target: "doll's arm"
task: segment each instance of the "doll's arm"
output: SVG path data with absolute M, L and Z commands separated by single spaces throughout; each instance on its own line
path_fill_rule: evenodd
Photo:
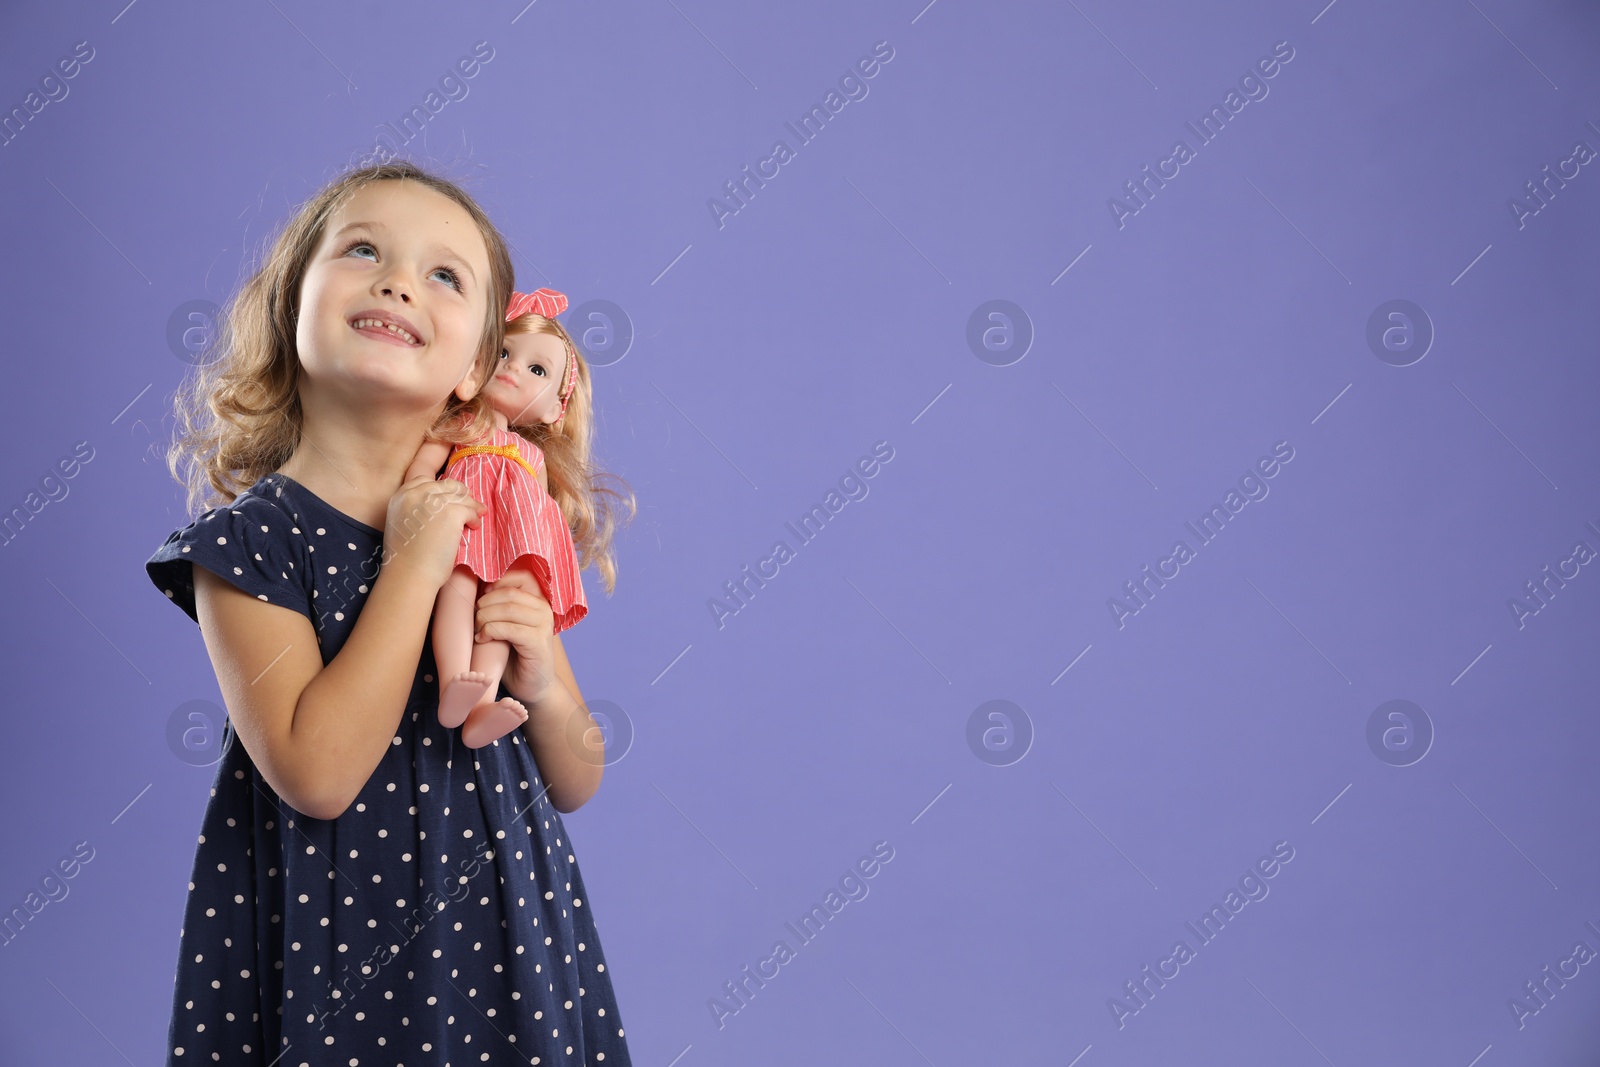
M 404 483 L 408 483 L 419 477 L 431 479 L 436 478 L 440 469 L 445 463 L 454 447 L 449 442 L 429 439 L 419 449 L 404 479 Z

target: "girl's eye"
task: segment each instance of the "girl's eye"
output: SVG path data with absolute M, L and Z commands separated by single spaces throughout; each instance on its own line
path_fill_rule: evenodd
M 541 376 L 547 376 L 547 372 L 543 366 L 539 364 L 530 364 L 529 367 L 530 371 Z
M 444 274 L 448 276 L 450 286 L 458 291 L 462 289 L 460 277 L 454 270 L 441 266 L 430 273 L 430 277 L 440 274 Z M 346 245 L 340 255 L 347 255 L 359 248 L 371 249 L 375 254 L 375 247 L 367 239 L 357 239 Z
M 500 356 L 501 359 L 509 359 L 509 354 L 508 350 L 502 349 Z

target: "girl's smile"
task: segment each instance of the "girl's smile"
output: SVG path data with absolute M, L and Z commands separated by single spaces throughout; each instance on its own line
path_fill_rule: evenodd
M 412 347 L 421 346 L 420 331 L 406 319 L 398 315 L 378 309 L 369 309 L 358 313 L 351 321 L 352 327 L 361 332 L 377 339 Z

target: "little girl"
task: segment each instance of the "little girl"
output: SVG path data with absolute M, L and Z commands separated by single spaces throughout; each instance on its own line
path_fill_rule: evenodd
M 598 738 L 538 586 L 502 581 L 476 605 L 481 637 L 515 645 L 501 688 L 528 713 L 521 729 L 475 750 L 437 720 L 437 669 L 427 644 L 430 612 L 453 567 L 464 531 L 479 528 L 486 509 L 458 479 L 405 476 L 426 437 L 464 446 L 485 437 L 494 420 L 481 391 L 501 359 L 513 271 L 504 240 L 468 193 L 405 162 L 358 169 L 330 184 L 297 211 L 225 315 L 216 355 L 180 393 L 170 469 L 208 508 L 146 561 L 149 578 L 201 628 L 229 714 L 229 730 L 202 825 L 183 918 L 166 1063 L 173 1065 L 516 1064 L 627 1066 L 631 1061 L 590 903 L 561 814 L 583 805 L 598 786 L 604 752 L 580 751 L 568 737 Z M 572 520 L 573 538 L 613 589 L 613 521 L 590 463 L 591 393 L 581 375 L 560 435 L 544 442 L 551 490 Z
M 432 634 L 441 687 L 439 719 L 446 728 L 462 727 L 463 745 L 476 749 L 522 725 L 528 714 L 519 701 L 494 697 L 510 652 L 506 640 L 473 643 L 473 615 L 481 581 L 491 584 L 515 570 L 536 581 L 553 612 L 553 630 L 558 633 L 582 619 L 588 611 L 572 537 L 564 513 L 549 493 L 544 452 L 532 438 L 507 428 L 520 425 L 547 440 L 563 431 L 568 403 L 580 377 L 581 360 L 569 335 L 555 317 L 568 306 L 565 294 L 543 287 L 530 294 L 513 293 L 506 315 L 506 340 L 497 371 L 481 391 L 494 413 L 494 432 L 483 441 L 453 450 L 444 442 L 428 442 L 420 451 L 405 479 L 431 476 L 449 455 L 445 476 L 458 478 L 487 509 L 478 528 L 464 531 L 451 575 L 437 597 Z

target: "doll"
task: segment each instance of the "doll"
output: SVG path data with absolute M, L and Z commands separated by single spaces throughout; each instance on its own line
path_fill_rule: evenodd
M 464 746 L 477 749 L 520 727 L 529 718 L 525 706 L 512 697 L 494 700 L 511 651 L 506 639 L 474 642 L 476 607 L 481 588 L 515 568 L 530 570 L 552 609 L 557 634 L 588 614 L 571 529 L 548 489 L 543 450 L 509 426 L 541 422 L 559 432 L 578 374 L 576 354 L 564 338 L 540 332 L 508 334 L 498 369 L 482 389 L 497 428 L 476 444 L 454 448 L 435 440 L 423 448 L 407 477 L 434 472 L 445 462 L 443 477 L 459 479 L 488 508 L 477 527 L 464 527 L 454 569 L 441 588 L 435 604 L 432 638 L 440 688 L 438 719 L 445 728 L 461 727 Z M 505 315 L 508 323 L 530 313 L 552 320 L 569 305 L 565 294 L 542 288 L 532 293 L 513 293 Z

